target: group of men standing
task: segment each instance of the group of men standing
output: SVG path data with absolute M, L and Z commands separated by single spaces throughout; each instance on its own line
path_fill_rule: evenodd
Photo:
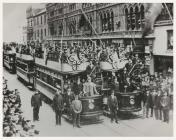
M 52 104 L 53 109 L 55 113 L 56 125 L 61 125 L 61 119 L 64 109 L 64 99 L 62 95 L 60 90 L 57 90 L 57 91 L 53 99 Z M 76 127 L 80 128 L 80 114 L 82 110 L 82 104 L 80 100 L 78 99 L 78 95 L 75 95 L 75 96 L 71 103 L 71 112 L 73 119 L 73 127 L 78 126 Z M 39 92 L 37 90 L 36 93 L 32 96 L 31 100 L 31 104 L 33 108 L 33 121 L 39 121 L 39 111 L 40 107 L 42 104 L 42 98 Z
M 153 113 L 154 115 L 156 119 L 156 120 L 160 120 L 165 119 L 162 121 L 169 123 L 169 111 L 171 106 L 170 102 L 171 104 L 170 97 L 168 95 L 167 91 L 163 91 L 159 90 L 158 91 L 154 90 L 151 92 L 148 90 L 146 93 L 145 97 L 144 98 L 143 115 L 145 119 L 145 117 L 148 118 L 149 116 L 149 109 L 150 111 L 150 117 L 153 117 Z

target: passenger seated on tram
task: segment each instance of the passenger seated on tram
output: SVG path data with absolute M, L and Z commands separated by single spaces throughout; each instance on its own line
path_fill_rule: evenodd
M 99 94 L 96 89 L 96 85 L 92 82 L 91 83 L 91 78 L 92 77 L 88 76 L 87 81 L 83 86 L 83 94 L 86 96 L 93 96 Z

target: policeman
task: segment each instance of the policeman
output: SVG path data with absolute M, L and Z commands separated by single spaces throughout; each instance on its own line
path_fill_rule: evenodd
M 108 105 L 110 109 L 111 119 L 111 121 L 112 123 L 115 118 L 115 122 L 118 123 L 117 114 L 118 106 L 118 102 L 116 96 L 114 96 L 114 90 L 111 91 L 111 96 L 109 96 L 108 101 Z
M 80 100 L 78 99 L 78 95 L 76 95 L 75 98 L 76 99 L 72 101 L 72 105 L 73 115 L 73 127 L 75 127 L 77 125 L 78 128 L 80 128 L 80 114 L 82 110 L 82 104 Z
M 57 90 L 56 94 L 53 99 L 53 106 L 55 113 L 56 121 L 56 125 L 59 125 L 57 124 L 61 125 L 61 120 L 62 112 L 64 109 L 64 103 L 63 98 L 61 94 L 60 90 Z
M 33 121 L 37 121 L 35 120 L 39 121 L 39 110 L 41 105 L 42 107 L 42 99 L 40 94 L 37 90 L 35 93 L 31 98 L 31 105 L 33 108 Z

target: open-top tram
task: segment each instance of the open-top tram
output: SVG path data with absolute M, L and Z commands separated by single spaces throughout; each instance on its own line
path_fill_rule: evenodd
M 16 73 L 16 63 L 15 65 L 16 59 L 16 54 L 14 52 L 10 51 L 4 51 L 3 54 L 3 66 L 9 70 L 9 72 L 14 73 Z
M 35 64 L 34 59 L 31 55 L 21 54 L 17 53 L 16 56 L 16 65 L 17 77 L 18 79 L 22 79 L 25 84 L 27 84 L 28 87 L 32 89 L 34 88 L 34 81 L 35 71 L 34 67 L 35 69 Z
M 47 57 L 41 58 L 36 57 L 35 60 L 36 67 L 36 71 L 35 88 L 44 95 L 44 99 L 48 98 L 49 104 L 51 100 L 52 101 L 55 95 L 57 90 L 60 90 L 63 96 L 65 105 L 64 114 L 66 115 L 64 115 L 68 120 L 72 119 L 70 113 L 70 107 L 71 109 L 70 103 L 67 102 L 68 100 L 67 90 L 71 89 L 72 92 L 75 96 L 76 94 L 80 95 L 79 98 L 81 100 L 83 108 L 81 113 L 80 115 L 81 119 L 81 123 L 87 120 L 94 122 L 99 122 L 100 120 L 99 115 L 100 117 L 103 113 L 102 106 L 102 97 L 101 95 L 89 96 L 82 96 L 83 91 L 83 85 L 82 81 L 86 80 L 87 76 L 85 70 L 86 72 L 86 69 L 89 64 L 86 59 L 82 58 L 81 62 L 75 54 L 70 55 L 62 54 L 62 56 L 61 57 L 59 53 L 49 52 L 47 55 Z
M 102 75 L 102 86 L 101 91 L 103 96 L 104 112 L 107 113 L 109 109 L 108 108 L 108 97 L 110 96 L 111 90 L 115 90 L 115 96 L 117 97 L 118 101 L 119 108 L 118 111 L 123 112 L 133 112 L 142 110 L 141 105 L 141 100 L 142 92 L 139 87 L 140 87 L 140 82 L 138 86 L 138 76 L 139 74 L 142 70 L 140 66 L 140 64 L 135 64 L 127 70 L 127 68 L 129 64 L 129 60 L 125 59 L 122 55 L 121 59 L 117 58 L 116 57 L 115 59 L 116 55 L 112 53 L 111 56 L 107 57 L 106 54 L 101 55 L 103 56 L 102 59 L 100 54 L 100 67 Z

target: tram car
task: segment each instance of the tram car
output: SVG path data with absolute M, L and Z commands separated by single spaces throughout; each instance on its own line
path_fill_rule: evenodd
M 11 51 L 3 51 L 3 66 L 9 70 L 9 72 L 14 73 L 16 73 L 16 63 L 15 65 L 16 59 L 16 53 L 15 53 Z
M 138 74 L 140 71 L 139 67 L 133 67 L 128 71 L 126 71 L 126 65 L 128 64 L 128 60 L 124 59 L 118 60 L 118 58 L 117 58 L 114 60 L 107 57 L 107 59 L 106 60 L 104 56 L 103 59 L 100 59 L 100 64 L 101 74 L 102 84 L 101 91 L 103 96 L 103 100 L 104 112 L 107 113 L 108 113 L 108 105 L 107 100 L 108 102 L 108 97 L 110 96 L 111 90 L 114 90 L 116 95 L 118 99 L 119 111 L 122 112 L 131 112 L 140 111 L 141 109 L 141 91 L 136 84 L 137 83 L 136 81 Z M 128 85 L 129 80 L 131 82 L 132 80 L 133 84 L 133 88 L 131 85 Z
M 36 71 L 35 88 L 43 95 L 43 99 L 48 101 L 46 102 L 51 103 L 54 97 L 57 93 L 56 91 L 59 90 L 63 94 L 65 105 L 64 115 L 66 119 L 70 120 L 70 114 L 68 110 L 69 110 L 70 106 L 67 106 L 66 102 L 67 98 L 67 90 L 70 88 L 74 94 L 77 93 L 81 92 L 78 87 L 82 84 L 82 79 L 86 79 L 87 75 L 86 76 L 85 71 L 86 69 L 89 64 L 86 59 L 82 57 L 80 61 L 76 54 L 68 55 L 65 54 L 67 53 L 60 54 L 57 52 L 48 52 L 48 55 L 44 54 L 42 58 L 35 57 Z M 81 118 L 81 122 L 87 121 L 87 118 L 89 121 L 96 122 L 100 122 L 100 117 L 103 113 L 103 111 L 101 107 L 102 105 L 102 97 L 101 95 L 98 95 L 94 96 L 90 96 L 86 97 L 84 96 L 80 96 L 79 98 L 82 102 L 82 104 L 83 108 L 80 116 Z
M 35 68 L 35 64 L 34 59 L 31 55 L 21 54 L 17 53 L 16 56 L 16 68 L 17 78 L 22 80 L 24 83 L 25 84 L 26 84 L 28 88 L 33 89 L 34 89 L 34 84 Z

